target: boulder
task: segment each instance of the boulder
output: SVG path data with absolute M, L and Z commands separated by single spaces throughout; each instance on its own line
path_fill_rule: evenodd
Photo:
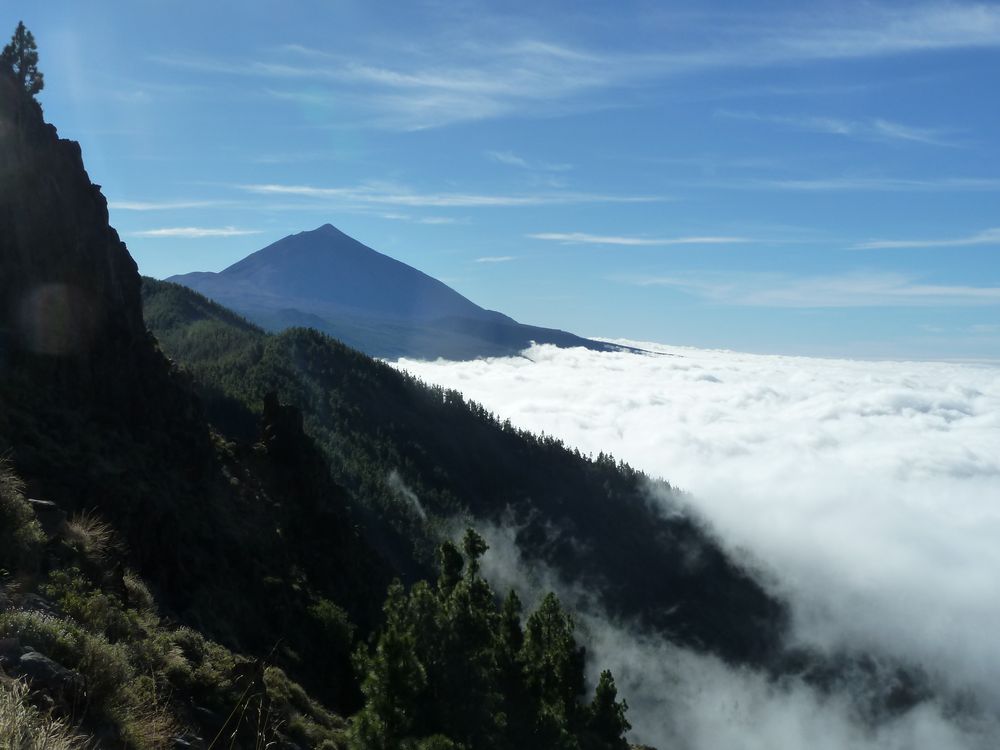
M 51 501 L 31 498 L 26 501 L 30 504 L 43 530 L 47 537 L 52 538 L 60 532 L 67 520 L 67 514 L 55 503 Z
M 18 664 L 14 668 L 15 675 L 26 678 L 33 690 L 46 692 L 56 699 L 71 702 L 72 697 L 83 692 L 85 685 L 85 679 L 78 673 L 68 669 L 43 654 L 36 651 L 28 651 L 21 654 Z
M 57 605 L 50 600 L 36 593 L 28 593 L 20 596 L 18 603 L 19 607 L 23 610 L 30 611 L 36 611 L 53 616 L 59 616 L 61 613 Z

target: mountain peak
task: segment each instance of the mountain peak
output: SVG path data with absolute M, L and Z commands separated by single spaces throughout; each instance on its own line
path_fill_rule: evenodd
M 440 281 L 408 265 L 372 249 L 328 223 L 316 228 L 287 236 L 218 273 L 194 273 L 170 278 L 234 309 L 267 328 L 278 329 L 293 326 L 315 327 L 375 356 L 435 358 L 442 356 L 455 359 L 516 354 L 534 342 L 603 349 L 608 346 L 559 331 L 523 325 L 501 313 L 484 309 Z
M 332 312 L 371 316 L 392 320 L 425 321 L 454 317 L 493 321 L 502 316 L 486 311 L 441 282 L 414 268 L 368 247 L 327 222 L 313 230 L 289 235 L 254 253 L 217 274 L 175 277 L 180 283 L 192 283 L 200 291 L 240 309 L 246 309 L 252 301 L 283 300 L 282 307 L 323 315 Z

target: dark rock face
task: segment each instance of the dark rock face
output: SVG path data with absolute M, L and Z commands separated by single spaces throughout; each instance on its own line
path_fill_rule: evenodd
M 51 538 L 55 536 L 61 531 L 67 520 L 67 514 L 55 503 L 51 501 L 32 498 L 28 498 L 27 501 L 31 506 L 43 530 L 47 537 Z
M 85 171 L 79 143 L 59 138 L 56 129 L 44 121 L 40 106 L 7 76 L 0 74 L 0 382 L 0 450 L 13 448 L 15 461 L 23 473 L 43 478 L 35 487 L 48 495 L 49 480 L 60 481 L 71 475 L 77 482 L 90 467 L 80 466 L 76 473 L 52 471 L 52 448 L 72 439 L 72 431 L 88 428 L 93 432 L 113 430 L 123 436 L 151 428 L 175 434 L 189 432 L 199 413 L 196 400 L 179 387 L 142 318 L 141 282 L 136 265 L 115 230 L 108 223 L 107 201 Z M 54 486 L 52 496 L 59 497 L 59 488 Z
M 99 389 L 101 381 L 97 363 L 111 355 L 123 356 L 137 345 L 149 346 L 141 313 L 140 284 L 135 263 L 108 222 L 107 204 L 97 185 L 92 185 L 84 168 L 78 143 L 59 138 L 54 127 L 44 122 L 40 107 L 7 77 L 0 77 L 0 268 L 0 340 L 5 342 L 8 356 L 20 352 L 51 358 L 52 368 L 77 387 Z
M 374 621 L 390 575 L 347 517 L 345 491 L 333 485 L 327 464 L 302 429 L 301 415 L 271 402 L 267 451 L 218 442 L 187 377 L 171 365 L 144 324 L 138 270 L 108 219 L 106 201 L 85 172 L 78 144 L 60 139 L 35 102 L 0 73 L 0 456 L 8 455 L 30 494 L 53 502 L 32 502 L 37 515 L 50 517 L 49 533 L 56 532 L 66 514 L 92 509 L 113 528 L 123 556 L 105 589 L 124 592 L 123 569 L 125 562 L 154 588 L 163 611 L 238 650 L 270 654 L 276 641 L 288 644 L 289 653 L 311 655 L 283 661 L 290 673 L 333 696 L 351 691 L 349 654 L 327 658 L 322 627 L 308 612 L 319 597 L 340 605 L 357 621 Z M 11 604 L 52 613 L 50 601 L 11 596 Z M 51 665 L 37 661 L 38 676 Z M 54 560 L 59 545 L 49 545 Z M 331 679 L 330 662 L 339 670 Z
M 210 438 L 196 398 L 187 392 L 145 327 L 141 304 L 141 282 L 136 265 L 115 230 L 109 226 L 106 200 L 85 171 L 78 143 L 59 138 L 55 128 L 44 122 L 40 106 L 7 77 L 0 73 L 0 452 L 7 451 L 33 493 L 52 500 L 67 511 L 96 506 L 125 535 L 141 569 L 172 581 L 179 577 L 178 563 L 163 551 L 177 548 L 178 523 L 169 523 L 179 508 L 167 505 L 169 481 L 200 481 L 211 467 Z M 64 517 L 57 507 L 35 501 L 35 509 L 52 534 Z M 161 486 L 164 503 L 152 502 Z

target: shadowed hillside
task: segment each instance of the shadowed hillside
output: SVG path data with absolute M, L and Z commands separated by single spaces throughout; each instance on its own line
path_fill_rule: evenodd
M 299 329 L 274 337 L 181 286 L 149 282 L 146 314 L 170 351 L 190 357 L 190 371 L 177 370 L 143 322 L 136 266 L 108 222 L 106 200 L 84 172 L 78 144 L 59 139 L 32 98 L 0 70 L 0 410 L 0 639 L 0 723 L 13 738 L 48 733 L 57 748 L 81 743 L 113 748 L 226 747 L 422 748 L 549 747 L 623 748 L 627 723 L 610 674 L 603 675 L 591 701 L 584 690 L 584 653 L 574 639 L 572 621 L 552 596 L 524 619 L 517 601 L 492 590 L 477 572 L 484 541 L 469 531 L 461 551 L 445 540 L 463 518 L 499 518 L 509 505 L 525 524 L 525 540 L 547 531 L 531 519 L 535 512 L 564 526 L 575 521 L 567 492 L 580 494 L 582 512 L 614 489 L 585 490 L 591 482 L 612 481 L 637 499 L 640 477 L 607 461 L 595 463 L 499 424 L 455 395 L 424 387 L 318 333 Z M 777 608 L 715 551 L 710 568 L 770 618 Z M 576 563 L 540 536 L 525 547 L 566 567 Z M 380 608 L 391 577 L 436 578 L 435 584 L 394 585 Z M 734 637 L 733 652 L 757 651 L 763 631 L 751 643 Z M 507 485 L 501 477 L 517 473 L 513 461 L 529 468 L 526 478 Z M 673 530 L 688 539 L 703 539 L 694 526 L 682 523 Z M 606 550 L 585 563 L 594 572 L 609 560 Z M 541 481 L 550 460 L 552 480 Z
M 538 437 L 504 424 L 456 392 L 427 386 L 316 331 L 301 328 L 268 335 L 183 287 L 147 279 L 143 288 L 147 321 L 166 351 L 191 373 L 213 421 L 233 437 L 243 435 L 253 422 L 239 406 L 256 411 L 270 388 L 303 412 L 308 431 L 330 457 L 336 479 L 365 504 L 356 511 L 369 519 L 368 528 L 386 527 L 379 547 L 393 560 L 426 559 L 435 538 L 457 516 L 517 526 L 519 546 L 529 558 L 551 565 L 568 581 L 593 591 L 610 612 L 634 617 L 685 642 L 740 661 L 765 661 L 782 633 L 784 613 L 747 573 L 732 564 L 695 521 L 679 514 L 668 519 L 658 514 L 647 500 L 648 478 L 609 457 L 587 458 L 550 438 Z

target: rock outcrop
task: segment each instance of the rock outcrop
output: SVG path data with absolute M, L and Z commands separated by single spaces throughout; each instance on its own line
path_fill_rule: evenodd
M 49 356 L 51 368 L 69 385 L 100 391 L 102 370 L 106 360 L 131 355 L 136 347 L 152 348 L 142 320 L 139 278 L 135 264 L 115 230 L 109 226 L 107 204 L 98 186 L 91 183 L 83 165 L 79 143 L 59 138 L 55 128 L 44 122 L 40 106 L 8 77 L 0 75 L 0 268 L 0 338 L 8 357 L 23 354 Z
M 44 565 L 60 565 L 59 535 L 92 512 L 113 531 L 114 547 L 101 585 L 106 594 L 125 599 L 124 565 L 149 584 L 165 614 L 241 652 L 267 656 L 283 644 L 272 660 L 337 704 L 355 702 L 346 631 L 335 654 L 327 641 L 329 622 L 311 614 L 316 606 L 340 607 L 357 623 L 371 623 L 377 615 L 390 573 L 350 521 L 347 492 L 333 483 L 328 464 L 302 427 L 301 414 L 271 400 L 264 418 L 264 448 L 222 441 L 215 433 L 187 376 L 165 357 L 143 321 L 139 270 L 109 220 L 106 200 L 84 169 L 79 144 L 60 138 L 33 99 L 0 72 L 0 451 L 24 481 L 24 495 L 46 499 L 29 502 L 50 537 Z M 35 660 L 39 676 L 50 665 Z
M 184 389 L 142 321 L 141 280 L 135 263 L 109 221 L 107 201 L 85 171 L 79 144 L 59 137 L 55 128 L 45 122 L 39 105 L 10 77 L 0 73 L 0 383 L 0 452 L 9 451 L 22 474 L 31 479 L 31 490 L 56 499 L 67 494 L 67 484 L 76 491 L 92 483 L 98 473 L 122 474 L 109 453 L 107 467 L 81 463 L 90 451 L 79 449 L 79 435 L 112 434 L 137 446 L 165 435 L 187 447 L 192 457 L 210 444 L 196 399 Z M 85 492 L 75 502 L 88 501 Z

